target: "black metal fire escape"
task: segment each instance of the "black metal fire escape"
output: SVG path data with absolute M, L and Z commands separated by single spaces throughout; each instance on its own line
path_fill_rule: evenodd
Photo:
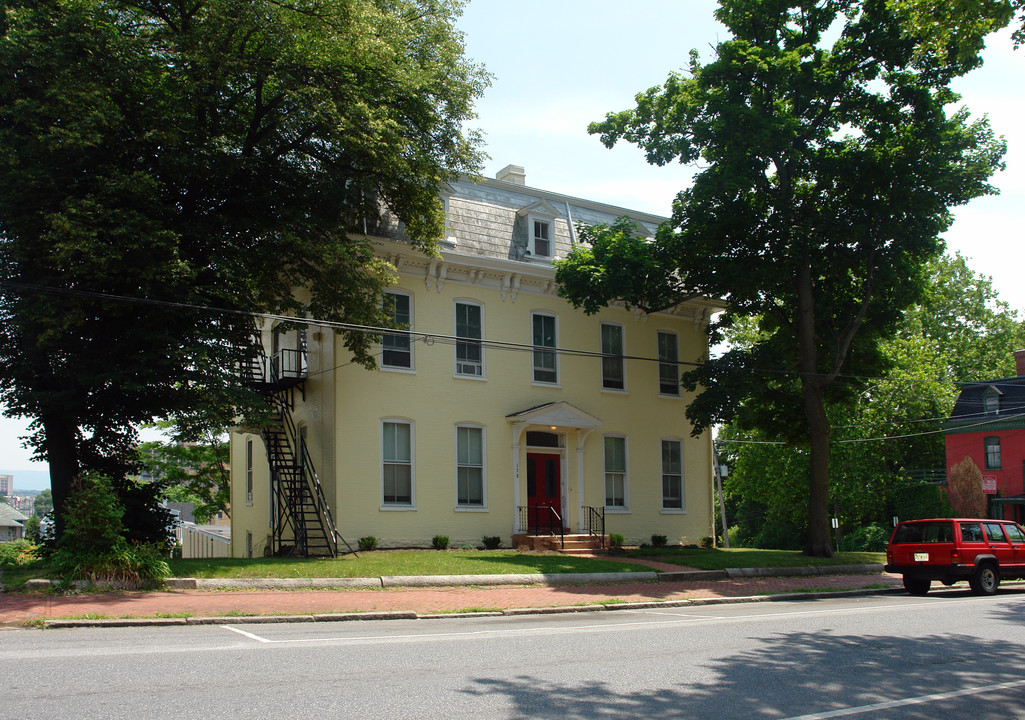
M 338 557 L 340 542 L 351 553 L 355 552 L 338 531 L 301 431 L 297 429 L 292 415 L 297 390 L 305 400 L 306 360 L 305 335 L 301 333 L 299 348 L 276 349 L 268 359 L 261 343 L 257 343 L 257 354 L 246 373 L 248 383 L 267 398 L 275 413 L 277 422 L 261 430 L 270 470 L 272 517 L 272 551 L 274 555 Z

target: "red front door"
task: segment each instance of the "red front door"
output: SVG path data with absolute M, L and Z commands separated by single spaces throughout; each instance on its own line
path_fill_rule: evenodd
M 528 531 L 535 534 L 538 530 L 560 529 L 565 525 L 561 508 L 560 456 L 555 454 L 527 453 Z

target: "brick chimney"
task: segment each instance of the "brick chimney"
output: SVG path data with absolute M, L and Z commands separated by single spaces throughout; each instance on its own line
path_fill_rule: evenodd
M 1025 349 L 1020 350 L 1016 350 L 1014 354 L 1016 366 L 1016 374 L 1019 378 L 1025 376 Z
M 497 172 L 496 179 L 502 181 L 520 185 L 525 185 L 525 172 L 524 167 L 516 165 L 508 165 Z

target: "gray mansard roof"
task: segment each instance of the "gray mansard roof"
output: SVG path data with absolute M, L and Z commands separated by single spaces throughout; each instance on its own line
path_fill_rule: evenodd
M 476 182 L 464 178 L 447 185 L 443 194 L 447 209 L 446 237 L 441 244 L 442 250 L 453 251 L 461 255 L 525 262 L 534 265 L 550 265 L 551 259 L 564 258 L 576 241 L 576 226 L 581 223 L 588 225 L 603 223 L 610 224 L 625 215 L 634 220 L 639 232 L 653 236 L 657 228 L 666 218 L 646 213 L 530 187 L 518 182 L 486 178 Z M 549 221 L 553 235 L 553 257 L 533 259 L 528 252 L 528 225 L 532 219 Z M 384 216 L 369 232 L 400 242 L 404 240 L 402 229 L 393 216 Z
M 531 217 L 549 221 L 554 231 L 554 258 L 566 257 L 576 240 L 576 225 L 580 223 L 588 225 L 613 222 L 621 216 L 628 216 L 635 220 L 639 229 L 653 236 L 658 226 L 666 218 L 551 192 L 501 180 L 485 179 L 478 183 L 462 180 L 452 184 L 448 199 L 448 246 L 464 253 L 496 258 L 530 261 L 526 252 L 528 245 L 528 222 Z

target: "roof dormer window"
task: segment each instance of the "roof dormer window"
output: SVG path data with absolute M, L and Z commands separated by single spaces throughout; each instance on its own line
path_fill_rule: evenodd
M 991 394 L 983 397 L 983 409 L 986 414 L 997 414 L 999 411 L 999 398 L 996 394 Z
M 1000 398 L 1002 394 L 1000 390 L 991 386 L 982 395 L 983 414 L 999 414 L 1000 408 Z
M 533 234 L 531 250 L 533 256 L 538 257 L 551 258 L 551 226 L 549 222 L 541 220 L 533 220 Z
M 517 211 L 518 222 L 523 223 L 520 227 L 520 233 L 525 233 L 526 237 L 525 258 L 549 262 L 556 257 L 556 223 L 563 215 L 548 202 L 543 199 Z

